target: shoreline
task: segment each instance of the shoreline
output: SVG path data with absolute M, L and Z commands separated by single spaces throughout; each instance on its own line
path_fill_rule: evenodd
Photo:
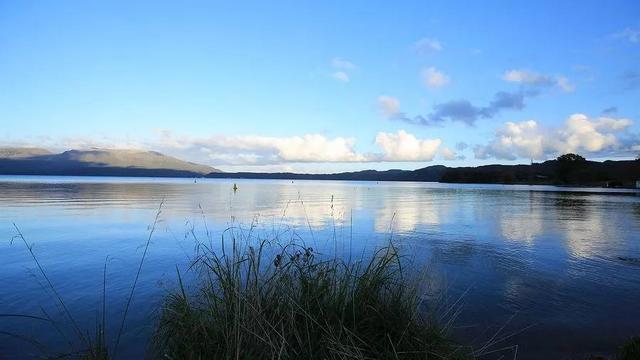
M 77 183 L 106 183 L 113 179 L 134 179 L 140 181 L 131 181 L 131 183 L 153 183 L 159 181 L 144 181 L 148 180 L 182 180 L 190 182 L 193 180 L 197 181 L 216 180 L 264 180 L 269 181 L 334 182 L 389 183 L 387 184 L 400 183 L 425 184 L 482 186 L 527 187 L 547 187 L 551 190 L 537 189 L 514 189 L 518 190 L 540 192 L 551 192 L 555 191 L 567 193 L 583 193 L 606 194 L 640 194 L 640 188 L 628 187 L 608 187 L 585 184 L 556 184 L 534 183 L 499 183 L 477 182 L 452 182 L 409 180 L 378 180 L 356 179 L 323 179 L 274 177 L 269 178 L 235 177 L 231 176 L 217 177 L 157 176 L 131 176 L 109 175 L 45 175 L 23 174 L 0 174 L 0 182 L 17 182 L 47 183 L 46 179 L 59 178 L 65 179 L 61 181 L 50 181 L 64 183 L 74 183 L 73 179 L 78 179 Z M 89 181 L 92 179 L 103 179 L 106 181 Z

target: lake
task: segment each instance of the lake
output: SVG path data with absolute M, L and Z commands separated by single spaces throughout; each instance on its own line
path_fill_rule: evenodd
M 295 234 L 322 252 L 343 257 L 372 250 L 391 239 L 418 264 L 427 265 L 434 277 L 434 285 L 463 306 L 452 331 L 460 338 L 481 345 L 504 327 L 497 337 L 508 336 L 498 347 L 518 344 L 518 359 L 553 358 L 582 358 L 580 354 L 609 353 L 631 336 L 640 334 L 640 193 L 633 190 L 586 189 L 543 186 L 478 185 L 394 182 L 242 180 L 70 177 L 0 176 L 0 314 L 19 314 L 43 317 L 43 310 L 57 322 L 61 333 L 71 333 L 68 324 L 24 244 L 14 237 L 18 226 L 79 325 L 93 335 L 101 304 L 105 263 L 108 335 L 115 333 L 150 230 L 161 202 L 162 208 L 133 300 L 119 354 L 124 358 L 141 358 L 153 327 L 153 320 L 164 293 L 176 287 L 176 265 L 184 271 L 194 251 L 194 236 L 206 238 L 208 231 L 214 242 L 228 226 L 251 226 L 264 233 Z M 0 358 L 35 358 L 45 352 L 66 350 L 64 337 L 47 321 L 18 317 L 0 317 Z M 36 340 L 44 349 L 29 343 Z

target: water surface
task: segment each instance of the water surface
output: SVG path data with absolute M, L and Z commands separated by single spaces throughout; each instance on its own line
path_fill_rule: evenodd
M 69 326 L 24 245 L 14 239 L 17 224 L 81 327 L 93 331 L 96 322 L 102 294 L 103 266 L 107 264 L 106 292 L 109 334 L 115 332 L 154 217 L 162 201 L 162 211 L 137 288 L 121 349 L 122 357 L 140 357 L 144 352 L 158 304 L 168 289 L 174 288 L 176 265 L 184 268 L 193 252 L 194 242 L 190 234 L 205 238 L 207 230 L 215 240 L 230 225 L 255 223 L 260 232 L 296 234 L 320 250 L 341 254 L 359 253 L 383 244 L 391 238 L 420 263 L 428 264 L 437 278 L 433 285 L 446 292 L 452 300 L 461 297 L 463 307 L 454 331 L 457 336 L 478 343 L 488 340 L 505 323 L 504 335 L 521 332 L 505 341 L 503 346 L 518 344 L 518 358 L 579 358 L 586 353 L 609 353 L 630 336 L 640 332 L 640 193 L 629 191 L 538 186 L 473 185 L 427 183 L 197 179 L 102 178 L 98 177 L 4 177 L 0 178 L 0 314 L 25 314 L 43 316 L 43 310 L 60 322 L 63 333 L 69 333 Z M 32 336 L 50 351 L 64 351 L 64 337 L 44 321 L 2 317 L 0 325 L 0 358 L 36 357 L 42 354 L 24 338 L 13 337 L 4 333 Z M 235 181 L 238 191 L 231 190 Z

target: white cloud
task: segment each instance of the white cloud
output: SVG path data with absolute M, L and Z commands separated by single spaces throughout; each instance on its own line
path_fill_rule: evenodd
M 633 43 L 640 43 L 640 30 L 629 28 L 627 28 L 622 31 L 613 35 L 614 38 L 620 38 L 625 39 L 630 42 Z
M 487 146 L 476 147 L 474 150 L 476 158 L 481 158 L 494 157 L 500 159 L 514 160 L 519 157 L 522 158 L 545 159 L 545 154 L 543 140 L 544 137 L 536 121 L 530 120 L 517 123 L 511 122 L 507 122 L 504 127 L 496 131 L 496 135 Z
M 543 75 L 525 70 L 510 70 L 505 72 L 503 76 L 503 80 L 511 82 L 523 83 L 532 84 L 549 84 L 553 82 L 549 76 Z
M 288 137 L 240 136 L 217 136 L 207 139 L 191 141 L 192 146 L 196 147 L 205 152 L 209 159 L 218 161 L 228 164 L 271 164 L 287 162 L 358 162 L 366 160 L 365 156 L 357 153 L 354 149 L 355 139 L 338 137 L 332 139 L 316 134 Z
M 631 125 L 631 121 L 627 119 L 623 119 L 601 118 L 593 120 L 582 114 L 575 114 L 570 116 L 566 123 L 564 128 L 560 130 L 560 140 L 556 147 L 560 152 L 564 153 L 584 151 L 591 152 L 598 152 L 618 145 L 618 139 L 612 132 L 621 131 Z
M 425 37 L 420 39 L 414 44 L 414 48 L 416 52 L 423 54 L 438 52 L 442 50 L 442 44 L 438 40 L 430 38 Z
M 269 139 L 274 143 L 280 157 L 286 161 L 298 161 L 305 162 L 310 161 L 333 162 L 343 162 L 364 161 L 365 157 L 354 152 L 353 146 L 356 140 L 339 137 L 332 139 L 328 139 L 321 135 L 306 135 L 302 137 L 281 138 L 276 140 Z
M 175 136 L 165 131 L 154 143 L 149 143 L 150 148 L 185 159 L 217 166 L 261 166 L 294 163 L 341 163 L 403 161 L 431 161 L 441 143 L 441 139 L 419 139 L 403 130 L 397 133 L 378 133 L 376 143 L 380 151 L 376 153 L 361 153 L 355 150 L 355 139 L 340 137 L 331 138 L 318 134 L 286 137 L 244 136 L 230 136 L 220 135 L 207 138 L 194 138 Z
M 436 88 L 441 87 L 449 83 L 450 81 L 449 77 L 434 67 L 424 68 L 421 72 L 421 77 L 425 85 L 430 88 Z
M 338 81 L 346 83 L 350 81 L 350 77 L 349 76 L 346 72 L 340 71 L 336 71 L 331 74 L 332 77 Z
M 355 69 L 356 65 L 349 61 L 338 57 L 334 57 L 331 62 L 331 66 L 337 69 Z
M 377 100 L 379 110 L 382 116 L 386 118 L 393 118 L 400 113 L 400 103 L 398 99 L 394 97 L 384 95 L 380 95 Z
M 419 139 L 403 130 L 399 130 L 396 134 L 380 132 L 376 137 L 376 143 L 383 151 L 383 160 L 388 161 L 432 161 L 438 150 L 442 142 L 441 139 Z
M 508 70 L 503 74 L 502 79 L 506 81 L 524 84 L 532 86 L 556 86 L 565 92 L 573 92 L 575 89 L 575 85 L 571 83 L 566 77 L 562 76 L 554 77 L 526 70 Z
M 619 135 L 633 125 L 631 120 L 622 118 L 618 119 L 606 117 L 590 118 L 583 114 L 572 114 L 560 128 L 544 128 L 533 120 L 518 122 L 507 122 L 504 127 L 497 130 L 493 139 L 486 146 L 477 146 L 474 150 L 476 158 L 486 158 L 493 157 L 499 159 L 513 160 L 517 158 L 527 158 L 542 160 L 565 153 L 589 153 L 593 154 L 606 151 L 625 150 L 620 141 Z

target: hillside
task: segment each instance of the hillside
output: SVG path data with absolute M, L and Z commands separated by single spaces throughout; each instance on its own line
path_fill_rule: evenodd
M 635 180 L 640 180 L 640 161 L 625 160 L 617 161 L 608 160 L 603 162 L 592 161 L 566 162 L 555 160 L 550 160 L 542 163 L 536 163 L 529 165 L 492 165 L 472 167 L 449 168 L 443 175 L 440 181 L 454 183 L 490 183 L 513 184 L 539 184 L 572 185 L 615 187 L 635 187 Z
M 252 172 L 220 173 L 214 173 L 207 175 L 207 177 L 216 178 L 235 178 L 258 179 L 279 179 L 302 180 L 332 180 L 377 181 L 430 181 L 435 182 L 440 181 L 444 173 L 448 168 L 441 165 L 438 165 L 412 171 L 395 169 L 383 171 L 371 170 L 366 170 L 354 172 L 349 172 L 325 174 L 284 173 L 256 173 Z
M 172 177 L 246 178 L 253 179 L 387 181 L 403 181 L 465 183 L 534 184 L 598 186 L 611 187 L 634 187 L 636 181 L 640 179 L 640 161 L 625 160 L 619 161 L 588 161 L 576 155 L 569 154 L 576 158 L 553 160 L 527 165 L 492 165 L 452 168 L 441 165 L 430 166 L 414 170 L 393 169 L 384 171 L 370 170 L 325 174 L 283 173 L 264 173 L 244 172 L 226 173 L 212 167 L 188 162 L 153 151 L 103 149 L 81 150 L 71 150 L 56 154 L 40 148 L 0 148 L 0 174 L 7 175 L 149 176 Z
M 184 161 L 152 151 L 103 149 L 81 150 L 71 150 L 57 154 L 53 154 L 43 149 L 11 148 L 1 148 L 0 153 L 0 174 L 10 175 L 85 175 L 108 176 L 182 176 L 186 177 L 199 176 L 220 171 L 208 166 Z
M 529 165 L 490 165 L 475 167 L 466 167 L 452 168 L 440 165 L 431 166 L 414 170 L 392 170 L 382 171 L 370 170 L 329 174 L 269 173 L 253 173 L 249 172 L 227 173 L 213 173 L 206 177 L 219 178 L 277 179 L 306 180 L 357 180 L 380 181 L 410 181 L 433 182 L 464 183 L 530 184 L 573 185 L 616 187 L 635 187 L 635 180 L 640 180 L 640 161 L 583 161 L 572 163 L 568 163 L 556 160 L 552 160 L 541 163 L 536 163 Z

